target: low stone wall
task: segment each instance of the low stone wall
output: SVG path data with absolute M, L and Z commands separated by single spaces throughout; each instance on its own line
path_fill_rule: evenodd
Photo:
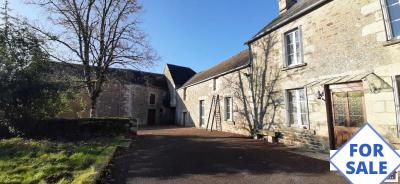
M 280 131 L 283 135 L 279 138 L 279 142 L 285 144 L 283 145 L 293 146 L 301 148 L 303 148 L 315 151 L 326 151 L 330 150 L 329 145 L 329 138 L 327 137 L 323 137 L 316 135 L 315 131 L 311 130 L 284 130 Z

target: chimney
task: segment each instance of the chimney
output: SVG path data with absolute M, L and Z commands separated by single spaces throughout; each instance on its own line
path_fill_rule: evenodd
M 278 0 L 279 2 L 279 14 L 283 14 L 284 13 L 292 6 L 298 1 L 296 0 Z

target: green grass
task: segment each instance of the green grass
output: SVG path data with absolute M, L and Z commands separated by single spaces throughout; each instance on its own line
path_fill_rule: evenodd
M 104 139 L 95 141 L 91 141 L 68 143 L 59 143 L 48 141 L 27 140 L 20 138 L 13 138 L 11 139 L 0 140 L 0 183 L 7 183 L 11 184 L 16 183 L 88 183 L 92 181 L 97 173 L 99 168 L 104 165 L 119 143 L 118 139 Z

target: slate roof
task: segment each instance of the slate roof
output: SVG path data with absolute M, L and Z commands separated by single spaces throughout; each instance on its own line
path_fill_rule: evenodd
M 244 67 L 249 65 L 250 63 L 249 51 L 245 50 L 218 64 L 204 71 L 197 74 L 184 84 L 183 87 L 186 87 L 202 82 L 218 76 L 227 72 L 234 71 L 239 68 Z
M 273 20 L 247 42 L 248 43 L 250 43 L 271 32 L 298 18 L 299 17 L 323 5 L 328 2 L 333 1 L 331 0 L 302 0 L 291 7 L 285 12 L 281 14 Z
M 108 73 L 107 78 L 112 81 L 117 81 L 123 84 L 127 84 L 127 85 L 131 84 L 142 85 L 150 86 L 163 89 L 168 89 L 167 80 L 163 74 L 159 74 L 128 69 L 110 68 Z M 72 76 L 78 78 L 79 80 L 83 80 L 83 65 L 77 64 L 72 64 L 53 62 L 49 64 L 52 68 L 48 73 L 58 76 L 67 76 L 65 77 Z
M 181 66 L 179 66 L 171 64 L 167 64 L 167 66 L 172 76 L 172 78 L 176 88 L 178 88 L 182 86 L 185 83 L 192 77 L 197 73 L 190 68 Z

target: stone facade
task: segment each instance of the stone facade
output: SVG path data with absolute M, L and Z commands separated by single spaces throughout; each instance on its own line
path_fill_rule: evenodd
M 250 131 L 247 122 L 242 115 L 243 111 L 243 104 L 240 98 L 233 89 L 232 84 L 232 80 L 237 81 L 239 72 L 245 73 L 249 71 L 247 67 L 218 76 L 212 78 L 190 86 L 185 86 L 177 90 L 178 95 L 176 113 L 176 124 L 183 126 L 192 126 L 200 128 L 206 128 L 208 119 L 214 115 L 210 115 L 210 110 L 213 96 L 219 95 L 220 101 L 220 106 L 222 131 L 230 132 L 239 134 L 250 135 Z M 225 98 L 229 97 L 232 98 L 232 118 L 228 120 L 225 116 L 226 109 Z M 205 111 L 205 122 L 202 127 L 200 124 L 200 101 L 203 101 L 205 106 L 204 113 Z M 215 79 L 216 88 L 213 87 Z M 209 125 L 211 127 L 211 119 Z
M 170 106 L 169 101 L 169 90 L 166 77 L 162 74 L 150 73 L 132 70 L 120 69 L 111 69 L 107 78 L 110 79 L 103 85 L 103 90 L 97 102 L 96 115 L 98 117 L 116 117 L 133 118 L 137 119 L 140 124 L 145 125 L 159 125 L 172 124 L 174 115 L 173 110 Z M 85 92 L 81 92 L 80 98 L 71 103 L 72 111 L 61 115 L 64 118 L 84 118 L 89 117 L 90 103 L 90 99 Z M 77 76 L 77 71 L 81 69 L 80 65 L 75 65 L 68 69 L 65 66 L 62 73 Z M 154 98 L 154 102 L 150 102 L 150 98 Z
M 276 90 L 277 98 L 281 99 L 274 127 L 276 131 L 282 131 L 284 135 L 282 141 L 291 144 L 323 149 L 329 149 L 329 132 L 328 121 L 327 102 L 316 97 L 317 92 L 324 92 L 325 95 L 331 93 L 324 88 L 333 84 L 356 82 L 361 82 L 364 90 L 365 114 L 367 121 L 371 124 L 394 145 L 398 147 L 399 142 L 398 135 L 398 124 L 395 101 L 396 101 L 393 77 L 400 75 L 400 44 L 390 44 L 394 41 L 387 41 L 384 18 L 380 0 L 332 0 L 315 9 L 268 32 L 249 42 L 252 52 L 254 63 L 269 62 L 269 74 L 275 68 L 280 69 L 280 75 Z M 305 129 L 301 127 L 288 127 L 286 119 L 285 90 L 305 87 L 307 99 L 309 125 Z M 284 34 L 296 28 L 301 29 L 302 49 L 304 64 L 291 68 L 285 67 L 284 47 Z M 270 41 L 272 46 L 268 49 L 268 59 L 263 58 L 266 52 L 264 45 Z M 303 134 L 307 135 L 305 139 Z

